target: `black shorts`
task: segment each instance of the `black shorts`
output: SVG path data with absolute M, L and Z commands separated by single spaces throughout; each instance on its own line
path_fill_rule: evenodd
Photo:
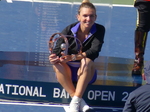
M 142 30 L 140 31 L 148 32 L 150 29 L 150 2 L 139 2 L 134 5 L 137 9 L 138 10 L 137 23 L 137 30 Z

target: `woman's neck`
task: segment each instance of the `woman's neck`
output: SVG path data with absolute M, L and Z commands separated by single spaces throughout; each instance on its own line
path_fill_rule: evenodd
M 90 33 L 86 30 L 81 30 L 80 27 L 77 33 L 77 37 L 82 43 L 85 39 L 86 38 L 87 38 L 89 34 Z
M 83 33 L 84 35 L 88 35 L 90 31 L 90 29 L 88 29 L 80 27 L 79 29 L 79 33 Z

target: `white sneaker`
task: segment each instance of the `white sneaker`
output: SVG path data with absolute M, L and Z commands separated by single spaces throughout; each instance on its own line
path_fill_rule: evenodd
M 90 109 L 90 108 L 82 98 L 80 104 L 80 109 L 78 109 L 82 112 L 85 112 Z
M 79 112 L 79 109 L 81 98 L 74 96 L 71 101 L 69 106 L 70 110 L 70 112 Z

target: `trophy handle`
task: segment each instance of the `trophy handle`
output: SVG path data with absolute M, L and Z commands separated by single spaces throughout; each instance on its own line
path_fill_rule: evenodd
M 61 46 L 60 46 L 63 51 L 63 52 L 66 56 L 68 52 L 68 41 L 66 37 L 64 37 L 66 36 L 61 33 L 55 33 L 50 37 L 49 42 L 49 48 L 50 54 L 53 53 L 54 43 L 56 41 L 60 38 L 63 38 L 65 42 L 66 43 L 62 43 Z M 53 38 L 57 35 L 59 36 L 57 38 Z

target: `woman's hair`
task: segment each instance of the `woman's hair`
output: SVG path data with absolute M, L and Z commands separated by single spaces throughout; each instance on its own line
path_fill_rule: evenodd
M 80 14 L 81 7 L 82 9 L 83 7 L 86 8 L 90 8 L 95 10 L 96 13 L 96 9 L 95 6 L 88 0 L 83 0 L 81 5 L 80 5 L 78 10 L 78 14 Z

